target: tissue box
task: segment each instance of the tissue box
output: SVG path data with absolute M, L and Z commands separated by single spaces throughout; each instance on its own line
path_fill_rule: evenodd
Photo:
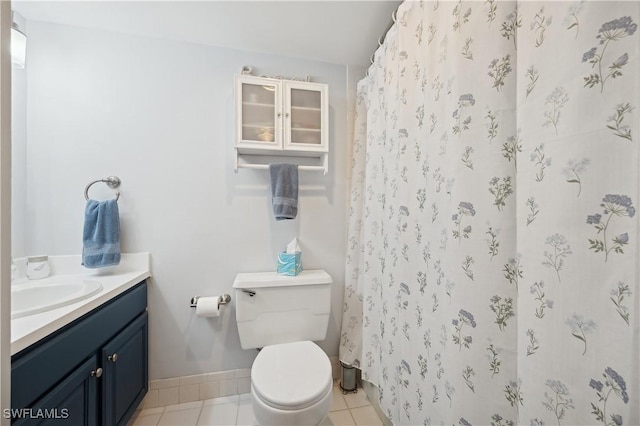
M 301 264 L 301 253 L 302 252 L 298 251 L 292 254 L 293 253 L 280 252 L 278 255 L 277 273 L 279 274 L 291 276 L 296 276 L 302 271 Z

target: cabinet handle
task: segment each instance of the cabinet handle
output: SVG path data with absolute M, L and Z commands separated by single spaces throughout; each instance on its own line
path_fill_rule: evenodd
M 109 356 L 108 355 L 108 360 L 114 362 L 114 363 L 116 362 L 118 358 L 118 354 L 116 353 L 113 354 Z
M 95 370 L 92 370 L 90 374 L 92 378 L 93 377 L 99 378 L 101 377 L 103 373 L 103 369 L 101 368 L 99 368 Z

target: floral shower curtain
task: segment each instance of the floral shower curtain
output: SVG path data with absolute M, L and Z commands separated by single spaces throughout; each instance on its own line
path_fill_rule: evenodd
M 358 86 L 343 328 L 340 359 L 361 369 L 364 378 L 378 386 L 381 406 L 394 424 L 513 425 L 640 424 L 638 384 L 640 367 L 637 204 L 639 196 L 638 149 L 638 79 L 640 3 L 636 2 L 404 2 L 367 76 Z

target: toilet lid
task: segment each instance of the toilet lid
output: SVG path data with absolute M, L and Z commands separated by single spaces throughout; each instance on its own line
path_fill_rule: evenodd
M 330 390 L 332 386 L 332 374 L 330 361 L 325 353 L 315 343 L 307 341 L 267 346 L 262 349 L 254 361 L 251 371 L 251 379 L 253 388 L 263 402 L 275 408 L 292 410 L 305 408 L 314 404 L 324 397 Z

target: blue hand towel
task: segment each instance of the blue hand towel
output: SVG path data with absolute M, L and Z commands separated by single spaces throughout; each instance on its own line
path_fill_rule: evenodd
M 294 164 L 269 164 L 273 209 L 276 220 L 293 219 L 297 216 L 298 192 L 298 166 Z
M 107 266 L 118 265 L 121 257 L 120 246 L 120 235 L 119 212 L 116 200 L 99 201 L 93 200 L 88 200 L 85 209 L 85 218 L 83 234 L 83 249 L 82 264 L 88 268 L 98 268 Z

